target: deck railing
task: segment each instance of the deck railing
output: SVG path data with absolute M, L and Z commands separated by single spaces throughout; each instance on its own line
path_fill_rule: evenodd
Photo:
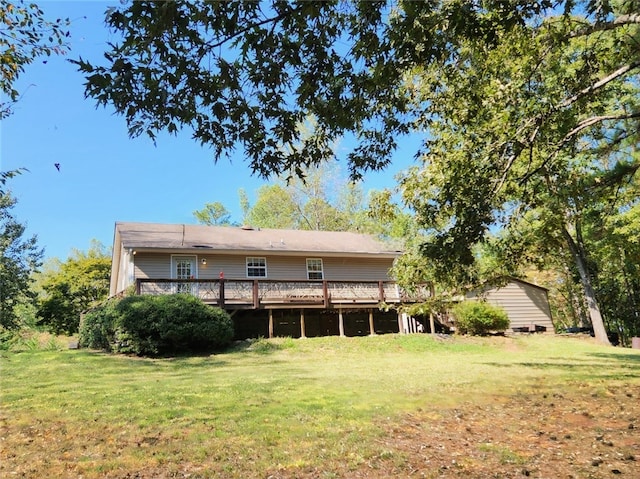
M 409 295 L 402 291 L 394 281 L 358 281 L 298 280 L 282 281 L 276 280 L 194 279 L 177 280 L 173 279 L 156 279 L 138 278 L 136 282 L 136 293 L 154 295 L 180 293 L 192 294 L 206 302 L 229 308 L 249 308 L 258 309 L 273 306 L 329 307 L 343 305 L 376 305 L 382 303 L 393 304 L 418 301 L 427 297 L 429 293 L 420 291 Z

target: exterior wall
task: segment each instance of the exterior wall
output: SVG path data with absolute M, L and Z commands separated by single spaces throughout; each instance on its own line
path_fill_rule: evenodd
M 134 257 L 135 270 L 134 268 L 135 279 L 140 278 L 171 278 L 171 255 L 167 253 L 148 253 L 138 252 Z
M 119 243 L 114 242 L 114 252 L 112 256 L 111 276 L 110 279 L 109 295 L 113 296 L 123 291 L 128 287 L 135 283 L 134 272 L 134 261 L 133 256 L 130 251 L 121 247 Z
M 358 281 L 390 280 L 388 272 L 393 263 L 393 259 L 377 258 L 323 258 L 323 265 L 324 279 L 331 280 Z M 228 255 L 194 254 L 197 258 L 198 279 L 217 279 L 222 271 L 226 279 L 247 279 L 246 272 L 246 255 Z M 307 256 L 272 256 L 256 253 L 251 256 L 265 257 L 267 264 L 267 279 L 282 280 L 307 280 L 306 259 L 320 257 L 311 255 Z M 156 279 L 171 278 L 171 253 L 155 253 L 139 252 L 134 256 L 135 268 L 135 278 L 151 278 Z M 206 259 L 206 265 L 201 264 L 202 258 Z
M 533 329 L 536 325 L 545 327 L 549 333 L 554 331 L 548 299 L 547 292 L 545 289 L 519 281 L 510 281 L 507 285 L 501 288 L 488 289 L 480 293 L 468 293 L 467 299 L 474 299 L 480 297 L 486 298 L 487 302 L 500 306 L 505 309 L 509 317 L 511 323 L 510 328 L 528 328 Z

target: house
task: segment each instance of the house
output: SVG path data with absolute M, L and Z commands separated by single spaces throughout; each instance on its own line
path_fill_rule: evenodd
M 392 306 L 419 299 L 409 297 L 401 291 L 389 275 L 389 271 L 400 252 L 369 236 L 350 232 L 279 230 L 255 228 L 118 222 L 115 226 L 110 294 L 114 296 L 132 288 L 139 294 L 164 294 L 182 292 L 193 294 L 209 304 L 219 306 L 230 313 L 234 321 L 237 338 L 284 336 L 301 337 L 332 335 L 354 336 L 404 331 L 407 318 L 393 310 Z
M 510 321 L 510 328 L 515 332 L 540 332 L 545 331 L 554 332 L 550 307 L 548 297 L 548 289 L 517 278 L 508 277 L 505 284 L 498 286 L 488 285 L 466 295 L 466 299 L 484 299 L 489 303 L 502 307 L 506 311 Z

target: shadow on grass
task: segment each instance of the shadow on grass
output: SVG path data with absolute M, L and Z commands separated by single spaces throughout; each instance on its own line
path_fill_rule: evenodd
M 518 362 L 510 363 L 488 362 L 482 363 L 497 368 L 526 368 L 541 371 L 556 371 L 567 374 L 578 379 L 631 380 L 640 378 L 640 371 L 637 364 L 639 358 L 633 355 L 596 353 L 589 356 L 601 357 L 603 362 L 576 362 L 574 363 L 566 362 L 566 358 L 555 358 L 564 360 L 561 362 Z M 614 360 L 619 361 L 614 364 Z
M 611 361 L 615 360 L 616 361 L 627 361 L 631 363 L 640 363 L 640 354 L 627 353 L 623 354 L 599 353 L 589 353 L 588 355 L 593 357 Z M 638 367 L 635 364 L 634 367 Z

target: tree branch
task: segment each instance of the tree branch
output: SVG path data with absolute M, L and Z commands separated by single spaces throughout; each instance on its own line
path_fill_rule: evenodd
M 203 44 L 210 49 L 214 49 L 222 46 L 237 37 L 242 35 L 252 29 L 270 23 L 275 23 L 290 15 L 301 7 L 297 7 L 288 11 L 275 16 L 275 17 L 268 18 L 256 23 L 253 23 L 235 32 L 231 35 L 226 37 L 219 41 L 213 44 L 208 42 Z
M 634 69 L 640 67 L 640 61 L 639 61 L 623 66 L 617 70 L 593 84 L 581 90 L 572 96 L 562 101 L 558 106 L 556 110 L 568 107 L 576 101 L 585 96 L 599 89 L 614 80 L 624 75 Z
M 580 122 L 577 126 L 564 136 L 564 137 L 560 142 L 557 148 L 559 149 L 563 147 L 571 138 L 581 131 L 588 127 L 601 122 L 611 120 L 620 120 L 636 118 L 640 118 L 640 112 L 631 114 L 611 115 L 605 115 L 592 117 L 584 120 Z
M 613 30 L 627 25 L 640 25 L 640 14 L 634 14 L 622 15 L 610 22 L 593 24 L 578 31 L 570 35 L 570 38 L 574 38 L 582 36 L 587 36 L 593 33 Z

